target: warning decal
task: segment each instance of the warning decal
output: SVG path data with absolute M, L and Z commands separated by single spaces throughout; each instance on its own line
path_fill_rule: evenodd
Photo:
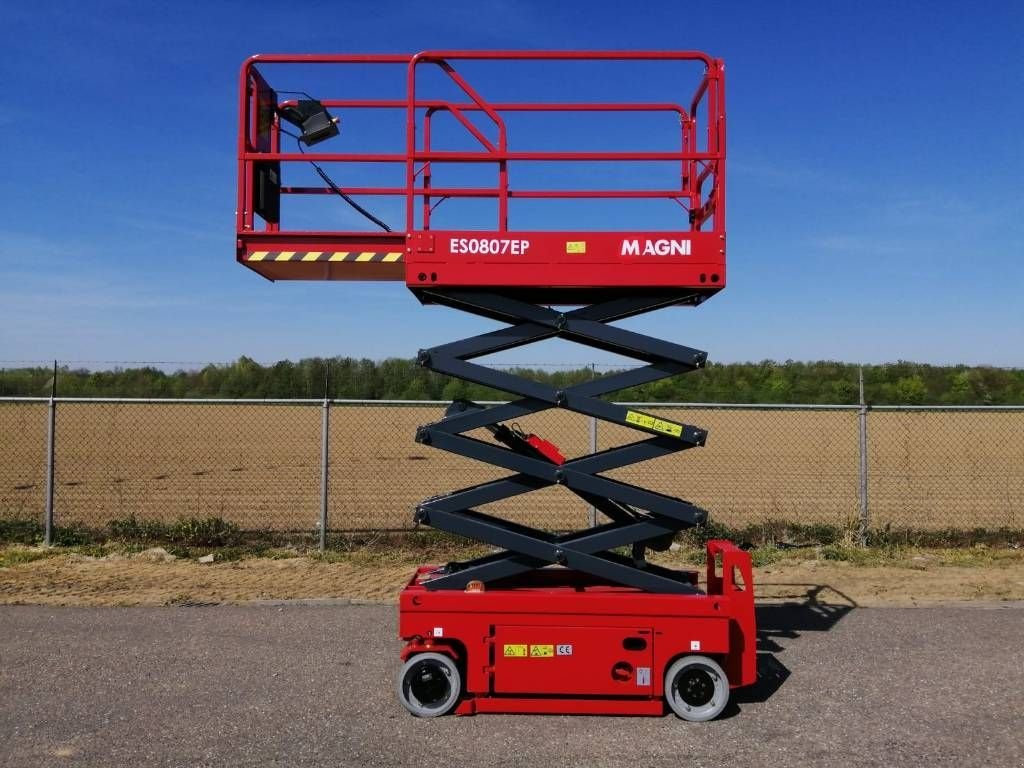
M 642 413 L 629 410 L 626 414 L 626 422 L 637 426 L 646 429 L 677 437 L 681 437 L 682 433 L 682 425 L 661 419 Z
M 395 252 L 303 251 L 254 251 L 247 254 L 246 262 L 261 262 L 265 261 L 284 262 L 350 262 L 373 263 L 381 262 L 388 263 L 402 262 L 404 254 L 400 251 Z
M 651 667 L 638 667 L 636 671 L 636 685 L 639 687 L 643 687 L 650 686 L 651 682 Z
M 566 254 L 586 254 L 586 241 L 568 241 L 566 244 Z
M 503 651 L 505 657 L 527 657 L 527 644 L 505 644 Z
M 534 658 L 543 657 L 554 657 L 554 646 L 549 644 L 543 645 L 530 645 L 530 657 Z

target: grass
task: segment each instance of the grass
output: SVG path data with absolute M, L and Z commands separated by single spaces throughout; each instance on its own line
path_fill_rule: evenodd
M 924 570 L 934 567 L 956 566 L 963 567 L 996 567 L 1024 562 L 1024 548 L 992 547 L 980 544 L 973 547 L 939 548 L 931 547 L 881 546 L 867 547 L 836 544 L 789 548 L 767 544 L 750 549 L 753 565 L 758 568 L 792 565 L 809 562 L 842 563 L 854 567 L 893 567 Z M 682 548 L 675 552 L 658 555 L 651 559 L 663 564 L 679 564 L 704 565 L 704 551 L 696 548 Z
M 58 527 L 54 529 L 53 544 L 65 552 L 100 557 L 116 554 L 134 554 L 148 548 L 160 546 L 177 557 L 198 558 L 216 549 L 216 561 L 240 560 L 250 557 L 276 558 L 296 556 L 301 552 L 294 547 L 289 547 L 283 535 L 258 532 L 244 532 L 235 524 L 217 517 L 203 518 L 184 518 L 173 522 L 147 521 L 132 516 L 111 520 L 105 530 L 77 527 Z M 44 527 L 31 519 L 0 520 L 0 544 L 27 546 L 41 545 L 44 538 Z M 26 555 L 12 555 L 13 559 L 24 558 L 18 562 L 29 562 Z M 8 547 L 5 552 L 27 551 Z
M 50 557 L 60 553 L 56 550 L 44 549 L 30 549 L 19 546 L 12 546 L 10 547 L 0 547 L 0 568 L 12 567 L 25 564 Z
M 424 529 L 406 533 L 387 533 L 328 536 L 327 547 L 323 552 L 316 551 L 309 554 L 322 562 L 344 562 L 380 566 L 411 564 L 434 563 L 468 559 L 488 553 L 492 549 L 486 545 L 451 534 L 431 529 Z
M 128 517 L 112 519 L 108 524 L 109 537 L 115 541 L 136 542 L 167 543 L 184 547 L 231 547 L 240 545 L 243 538 L 241 529 L 238 525 L 218 517 L 196 518 L 184 518 L 168 523 L 160 521 L 140 520 L 133 515 Z
M 42 541 L 44 533 L 43 525 L 35 521 L 22 518 L 5 518 L 0 520 L 0 542 L 18 544 L 31 545 Z
M 319 552 L 313 535 L 263 531 L 244 531 L 237 525 L 220 517 L 184 518 L 170 522 L 144 520 L 131 516 L 112 519 L 104 530 L 60 526 L 54 530 L 55 550 L 26 549 L 43 541 L 43 528 L 36 520 L 0 519 L 0 544 L 14 545 L 1 548 L 0 567 L 19 566 L 63 551 L 97 557 L 134 554 L 159 545 L 178 558 L 195 559 L 213 552 L 217 563 L 257 558 L 280 559 L 306 556 L 323 563 L 342 562 L 377 567 L 470 559 L 490 552 L 489 546 L 428 528 L 408 532 L 329 534 L 325 551 Z M 950 565 L 965 566 L 999 565 L 1004 562 L 1018 562 L 1023 556 L 1024 531 L 1012 529 L 952 529 L 929 531 L 883 529 L 868 531 L 867 546 L 860 546 L 853 526 L 808 525 L 785 521 L 766 521 L 734 529 L 711 521 L 703 526 L 678 534 L 676 551 L 649 555 L 656 562 L 703 565 L 706 541 L 718 538 L 730 539 L 749 551 L 755 567 L 813 560 L 869 567 L 884 565 L 913 568 Z
M 218 563 L 257 559 L 286 559 L 304 557 L 326 564 L 345 563 L 369 568 L 419 565 L 423 563 L 441 563 L 456 559 L 466 559 L 488 553 L 489 549 L 478 544 L 457 546 L 445 536 L 432 536 L 410 541 L 409 537 L 387 536 L 364 542 L 359 546 L 336 547 L 322 552 L 315 549 L 290 546 L 280 547 L 257 543 L 215 548 L 168 545 L 163 548 L 179 559 L 194 560 L 213 552 Z M 1024 548 L 980 546 L 950 548 L 889 546 L 867 547 L 833 544 L 797 547 L 780 547 L 773 544 L 765 544 L 749 549 L 754 566 L 758 568 L 794 566 L 808 562 L 841 563 L 851 567 L 890 567 L 925 570 L 937 567 L 997 567 L 1024 562 Z M 19 544 L 0 545 L 0 568 L 13 567 L 64 554 L 75 554 L 97 558 L 137 555 L 149 546 L 135 542 L 109 542 L 48 548 L 34 548 Z M 678 550 L 648 555 L 653 562 L 673 566 L 704 566 L 704 547 L 682 546 Z
M 870 547 L 903 546 L 923 548 L 951 548 L 983 546 L 1024 546 L 1024 530 L 1004 527 L 998 528 L 982 528 L 964 529 L 950 528 L 931 530 L 921 530 L 906 528 L 886 528 L 868 530 L 865 543 Z
M 2 518 L 0 522 L 0 543 L 10 543 L 28 545 L 33 545 L 43 543 L 45 531 L 43 525 L 37 521 L 23 518 Z M 60 546 L 75 546 L 89 543 L 96 540 L 96 533 L 92 530 L 76 526 L 56 527 L 53 533 L 53 543 Z

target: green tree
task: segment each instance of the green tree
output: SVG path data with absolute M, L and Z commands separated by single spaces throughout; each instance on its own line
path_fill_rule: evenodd
M 923 380 L 916 375 L 900 378 L 896 383 L 895 388 L 895 392 L 900 404 L 923 404 L 927 396 L 927 388 Z

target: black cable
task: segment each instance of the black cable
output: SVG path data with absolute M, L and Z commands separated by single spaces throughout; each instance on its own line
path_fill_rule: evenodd
M 338 187 L 322 168 L 314 161 L 308 160 L 322 180 L 338 195 L 352 207 L 366 218 L 374 223 L 387 232 L 392 232 L 392 229 L 385 223 L 363 207 Z M 283 128 L 278 127 L 280 131 L 296 139 L 297 145 L 300 153 L 305 154 L 302 143 L 301 137 Z

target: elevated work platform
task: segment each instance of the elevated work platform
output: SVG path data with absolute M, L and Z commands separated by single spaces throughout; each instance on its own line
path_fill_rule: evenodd
M 725 286 L 725 143 L 724 68 L 721 61 L 698 52 L 504 52 L 432 51 L 411 55 L 257 55 L 244 62 L 240 76 L 236 248 L 237 260 L 271 280 L 404 280 L 410 288 L 501 288 L 527 300 L 582 303 L 683 287 L 696 303 Z M 489 100 L 530 64 L 549 67 L 554 79 L 562 66 L 588 85 L 576 91 L 597 95 L 614 66 L 690 67 L 693 82 L 658 98 L 634 101 L 583 99 L 552 101 Z M 642 220 L 665 222 L 648 230 L 619 231 L 603 225 L 608 215 L 587 212 L 586 204 L 602 201 L 643 207 Z M 341 130 L 327 128 L 313 141 L 293 141 L 286 115 L 314 104 L 324 119 L 335 118 Z M 326 196 L 338 197 L 339 212 L 332 220 L 361 222 L 357 228 L 302 230 L 303 208 Z M 359 98 L 357 73 L 386 69 L 405 87 L 391 98 Z M 514 227 L 519 202 L 571 202 L 573 215 L 551 214 L 542 226 Z M 324 72 L 316 81 L 323 90 L 311 95 L 275 90 L 269 79 L 289 85 L 308 78 L 311 65 Z M 473 216 L 458 215 L 458 228 L 438 224 L 438 206 L 449 208 L 471 202 Z M 379 206 L 395 216 L 394 198 L 402 200 L 401 221 L 386 222 L 369 211 Z M 324 185 L 288 183 L 306 173 L 313 162 Z M 530 149 L 537 143 L 581 146 L 581 150 Z M 474 72 L 473 84 L 460 70 L 488 64 L 501 66 Z M 524 114 L 534 121 L 517 134 L 512 124 Z M 586 122 L 572 132 L 564 118 Z M 655 187 L 645 182 L 655 177 L 672 181 Z M 668 135 L 674 146 L 651 148 Z M 604 68 L 588 80 L 586 71 L 599 65 Z M 616 149 L 592 149 L 595 144 L 616 144 Z M 390 151 L 381 151 L 380 143 L 394 142 Z M 660 169 L 649 177 L 638 169 Z M 606 129 L 602 119 L 615 119 Z

